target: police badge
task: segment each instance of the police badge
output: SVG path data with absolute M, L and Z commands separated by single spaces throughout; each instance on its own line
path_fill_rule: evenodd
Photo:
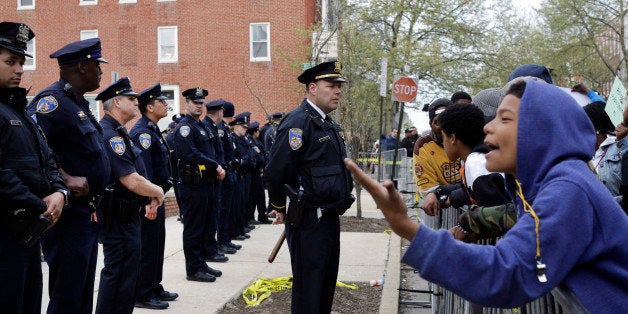
M 180 128 L 180 132 L 181 136 L 186 137 L 189 135 L 190 131 L 190 127 L 186 125 Z
M 124 139 L 123 141 L 122 137 L 116 136 L 117 137 L 112 137 L 109 141 L 110 146 L 116 154 L 120 155 L 121 156 L 124 154 L 126 149 Z
M 289 144 L 292 150 L 298 150 L 302 145 L 302 136 L 303 130 L 298 128 L 291 128 L 289 131 Z
M 36 108 L 37 113 L 47 114 L 53 111 L 59 106 L 57 100 L 52 96 L 48 96 L 41 98 L 38 102 Z
M 140 144 L 144 149 L 148 149 L 151 145 L 151 138 L 150 134 L 146 133 L 143 133 L 139 135 L 139 140 Z

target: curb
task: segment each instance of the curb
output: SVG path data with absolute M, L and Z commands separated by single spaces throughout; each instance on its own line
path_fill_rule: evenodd
M 385 276 L 385 281 L 380 302 L 379 313 L 397 313 L 399 308 L 399 292 L 398 288 L 400 283 L 400 264 L 401 242 L 401 238 L 393 232 L 391 232 L 389 243 L 388 262 L 387 260 L 384 278 Z

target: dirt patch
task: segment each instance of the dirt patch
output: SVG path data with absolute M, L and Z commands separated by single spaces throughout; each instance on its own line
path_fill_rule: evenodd
M 356 290 L 340 287 L 336 287 L 333 306 L 332 304 L 332 313 L 378 313 L 382 292 L 382 286 L 370 286 L 370 282 L 344 282 L 347 284 L 356 284 L 359 288 Z M 241 296 L 228 302 L 223 309 L 218 312 L 222 314 L 249 313 L 286 313 L 290 312 L 291 297 L 291 290 L 285 290 L 283 291 L 275 292 L 267 299 L 257 306 L 247 306 Z M 341 232 L 357 232 L 380 233 L 390 229 L 385 219 L 369 218 L 358 218 L 354 216 L 340 216 Z
M 335 291 L 334 302 L 332 306 L 332 313 L 378 313 L 382 290 L 382 286 L 371 287 L 369 283 L 353 283 L 358 285 L 358 290 L 352 290 L 347 288 L 337 287 Z M 291 290 L 286 290 L 275 292 L 267 299 L 257 306 L 247 306 L 242 297 L 240 297 L 227 303 L 223 309 L 217 312 L 223 314 L 248 313 L 286 313 L 290 312 L 291 296 Z
M 379 233 L 383 232 L 386 230 L 391 229 L 385 219 L 371 218 L 358 218 L 354 216 L 341 216 L 340 219 L 341 232 L 356 232 Z

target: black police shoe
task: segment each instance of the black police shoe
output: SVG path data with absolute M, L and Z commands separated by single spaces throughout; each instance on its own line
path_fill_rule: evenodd
M 136 302 L 135 301 L 135 306 L 136 308 L 157 309 L 167 309 L 170 305 L 166 302 L 164 302 L 153 298 L 146 301 Z
M 189 276 L 189 275 L 185 278 L 189 281 L 209 282 L 213 282 L 217 279 L 216 278 L 215 276 L 207 272 L 203 271 L 199 271 L 194 274 L 195 275 Z
M 247 239 L 249 239 L 251 236 L 250 235 L 245 233 L 245 234 L 242 235 Z
M 259 223 L 262 224 L 271 224 L 272 222 L 270 220 L 266 219 L 264 220 L 259 220 Z
M 214 269 L 208 266 L 207 267 L 205 270 L 205 272 L 212 275 L 216 277 L 220 277 L 222 274 L 222 272 L 220 270 Z
M 247 238 L 242 235 L 238 235 L 233 237 L 232 236 L 232 240 L 241 241 L 245 240 Z
M 176 293 L 171 292 L 167 291 L 162 291 L 162 292 L 157 294 L 157 299 L 161 301 L 173 301 L 178 298 L 179 295 Z
M 245 227 L 243 229 L 243 233 L 246 234 L 246 233 L 250 233 L 250 232 L 252 229 L 253 228 Z
M 217 249 L 223 254 L 234 254 L 238 251 L 236 249 L 226 245 L 222 245 Z
M 232 242 L 228 242 L 227 245 L 237 250 L 239 250 L 243 247 L 240 245 L 236 244 Z
M 250 225 L 254 226 L 259 224 L 259 222 L 254 219 L 252 219 L 247 222 Z M 252 229 L 254 229 L 253 227 Z
M 230 259 L 229 258 L 222 254 L 217 253 L 209 257 L 205 258 L 205 261 L 210 262 L 218 262 L 223 263 L 221 262 L 226 262 Z

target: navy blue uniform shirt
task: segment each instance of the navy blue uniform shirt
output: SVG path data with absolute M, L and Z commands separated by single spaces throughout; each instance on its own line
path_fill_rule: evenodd
M 228 125 L 222 120 L 217 126 L 218 136 L 221 142 L 223 147 L 224 159 L 227 164 L 235 159 L 235 145 L 234 140 L 235 142 L 234 134 L 230 131 Z
M 119 198 L 146 200 L 145 196 L 140 196 L 129 190 L 119 181 L 120 177 L 136 172 L 141 176 L 146 177 L 146 170 L 143 161 L 139 157 L 141 150 L 132 144 L 126 130 L 122 125 L 109 115 L 106 114 L 100 122 L 104 131 L 104 142 L 106 146 L 106 152 L 109 157 L 111 164 L 111 173 L 114 185 L 114 197 Z
M 89 109 L 89 102 L 83 97 L 77 99 L 70 84 L 62 79 L 45 89 L 35 96 L 28 107 L 28 114 L 34 117 L 45 133 L 49 145 L 59 158 L 62 169 L 68 174 L 72 176 L 86 177 L 89 185 L 89 195 L 100 195 L 110 180 L 110 173 L 111 169 L 103 141 L 103 130 Z
M 161 135 L 158 126 L 147 117 L 144 114 L 136 123 L 131 130 L 130 136 L 135 146 L 141 150 L 139 156 L 142 160 L 146 168 L 147 179 L 152 182 L 161 186 L 167 183 L 171 176 L 170 169 L 170 159 L 169 149 L 166 142 Z
M 0 203 L 3 209 L 15 209 L 24 208 L 30 210 L 35 214 L 43 213 L 48 208 L 42 199 L 59 189 L 67 190 L 51 151 L 45 141 L 43 134 L 39 128 L 24 111 L 26 103 L 26 90 L 22 88 L 0 89 Z
M 204 120 L 207 129 L 210 134 L 210 138 L 215 138 L 210 141 L 212 145 L 215 152 L 216 159 L 224 169 L 225 163 L 225 159 L 223 146 L 218 132 L 218 128 L 216 124 L 210 117 L 206 116 Z
M 214 169 L 219 165 L 215 153 L 212 141 L 219 140 L 215 137 L 210 139 L 210 135 L 207 128 L 202 121 L 197 121 L 187 114 L 175 129 L 174 136 L 175 150 L 179 159 L 189 164 L 196 165 L 205 165 L 207 170 Z
M 352 193 L 353 184 L 351 176 L 344 164 L 343 160 L 346 155 L 345 144 L 340 132 L 340 127 L 328 117 L 327 121 L 323 119 L 305 99 L 302 104 L 286 116 L 279 125 L 275 142 L 271 148 L 270 159 L 264 173 L 268 185 L 269 197 L 272 205 L 280 207 L 285 205 L 286 197 L 282 189 L 284 184 L 290 184 L 295 190 L 301 185 L 304 189 L 307 202 L 311 205 L 317 207 L 324 207 L 341 202 Z

